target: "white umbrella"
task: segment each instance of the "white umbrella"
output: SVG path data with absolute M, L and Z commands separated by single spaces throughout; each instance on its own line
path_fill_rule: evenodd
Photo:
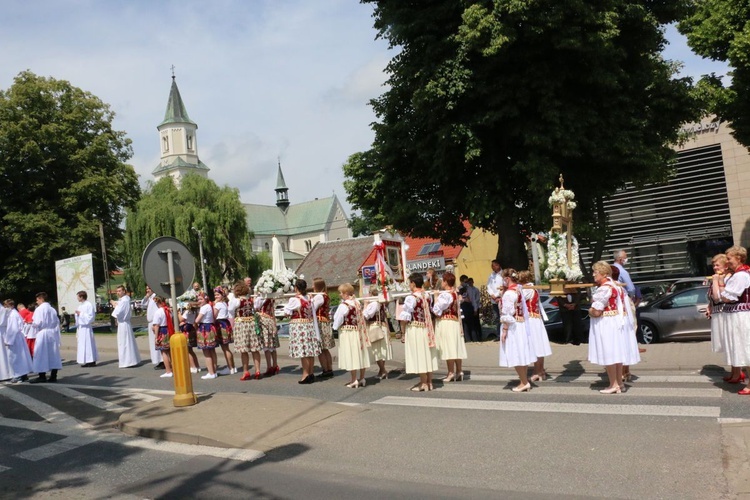
M 272 269 L 274 273 L 285 271 L 286 269 L 282 246 L 274 234 L 272 241 Z

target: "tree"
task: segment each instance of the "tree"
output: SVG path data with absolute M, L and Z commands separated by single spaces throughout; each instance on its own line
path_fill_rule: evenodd
M 702 0 L 693 2 L 693 7 L 689 15 L 678 24 L 679 31 L 687 36 L 689 46 L 700 56 L 727 63 L 734 69 L 731 73 L 731 84 L 725 88 L 721 78 L 714 74 L 703 76 L 698 86 L 706 114 L 714 114 L 721 118 L 731 122 L 735 140 L 750 148 L 750 4 L 745 0 Z
M 666 179 L 669 173 L 680 124 L 694 116 L 689 79 L 674 79 L 675 66 L 659 56 L 665 42 L 661 26 L 680 17 L 684 2 L 647 2 L 616 0 L 601 2 L 438 0 L 419 2 L 362 1 L 375 4 L 375 26 L 380 36 L 400 51 L 387 66 L 389 90 L 371 102 L 378 120 L 373 126 L 375 137 L 371 149 L 352 158 L 344 167 L 348 199 L 354 208 L 381 219 L 412 236 L 437 237 L 449 245 L 464 242 L 464 220 L 498 234 L 498 257 L 503 266 L 527 267 L 523 230 L 544 230 L 551 225 L 548 196 L 562 172 L 566 187 L 575 191 L 578 199 L 577 224 L 579 239 L 603 238 L 606 227 L 596 226 L 596 200 L 613 193 L 626 182 L 644 183 Z
M 215 286 L 226 280 L 234 281 L 245 277 L 250 256 L 250 235 L 247 228 L 246 213 L 239 198 L 239 191 L 234 188 L 217 186 L 215 182 L 198 175 L 188 175 L 182 178 L 179 189 L 168 175 L 150 186 L 134 209 L 127 214 L 125 237 L 125 251 L 127 258 L 125 278 L 130 288 L 139 291 L 145 288 L 141 267 L 141 259 L 146 246 L 156 237 L 171 236 L 183 241 L 196 259 L 196 280 L 200 281 L 199 239 L 194 227 L 201 231 L 208 285 Z
M 40 77 L 29 71 L 18 74 L 10 88 L 0 92 L 0 217 L 3 227 L 0 237 L 0 291 L 25 301 L 41 290 L 55 292 L 55 261 L 86 253 L 93 253 L 95 278 L 100 284 L 104 279 L 101 259 L 99 223 L 103 225 L 106 243 L 113 246 L 123 237 L 121 225 L 125 208 L 133 207 L 140 194 L 137 176 L 132 166 L 126 163 L 132 156 L 131 142 L 123 132 L 112 129 L 113 113 L 108 105 L 95 96 L 62 80 Z

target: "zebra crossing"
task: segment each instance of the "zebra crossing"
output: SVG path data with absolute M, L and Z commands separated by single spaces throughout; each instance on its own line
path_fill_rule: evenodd
M 375 405 L 466 410 L 555 413 L 702 418 L 711 418 L 723 422 L 734 421 L 738 419 L 722 419 L 722 398 L 735 396 L 725 388 L 720 375 L 692 374 L 677 375 L 663 374 L 642 375 L 628 385 L 628 391 L 614 395 L 601 395 L 598 390 L 605 387 L 602 377 L 594 374 L 561 375 L 535 384 L 529 393 L 513 394 L 509 389 L 517 384 L 517 376 L 509 374 L 476 374 L 461 382 L 445 383 L 432 392 L 409 396 L 393 395 L 385 396 L 370 402 Z
M 131 400 L 144 401 L 154 401 L 174 394 L 173 391 L 142 389 L 60 384 L 47 384 L 43 387 L 24 385 L 21 391 L 12 386 L 0 385 L 0 398 L 5 398 L 21 406 L 39 416 L 42 420 L 30 420 L 0 416 L 0 427 L 59 435 L 61 439 L 38 446 L 32 446 L 11 456 L 29 462 L 36 462 L 56 456 L 96 442 L 107 442 L 129 447 L 194 456 L 198 455 L 242 461 L 253 461 L 263 456 L 261 452 L 254 450 L 220 448 L 201 445 L 191 445 L 130 436 L 121 433 L 98 429 L 93 425 L 77 418 L 43 401 L 44 397 L 50 395 L 42 391 L 49 391 L 66 397 L 97 411 L 118 415 L 130 409 L 128 405 L 115 403 L 102 398 L 115 394 Z M 0 474 L 13 468 L 0 464 Z M 105 393 L 100 398 L 87 393 L 99 391 Z

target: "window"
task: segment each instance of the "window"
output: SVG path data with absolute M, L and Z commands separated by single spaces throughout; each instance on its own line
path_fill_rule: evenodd
M 189 150 L 193 150 L 193 136 L 191 135 L 187 135 L 187 149 Z
M 270 247 L 268 242 L 267 241 L 264 245 L 265 251 L 270 251 Z
M 169 139 L 166 135 L 162 137 L 163 143 L 163 150 L 164 152 L 168 152 L 169 150 Z
M 427 243 L 423 245 L 423 246 L 418 253 L 418 255 L 426 255 L 431 253 L 436 252 L 440 249 L 441 244 L 439 242 L 437 243 Z
M 312 244 L 311 240 L 305 240 L 305 244 L 306 250 L 307 252 L 311 251 L 312 248 Z
M 707 301 L 706 296 L 706 289 L 702 288 L 697 289 L 692 289 L 674 296 L 672 300 L 672 307 L 674 308 L 694 306 Z

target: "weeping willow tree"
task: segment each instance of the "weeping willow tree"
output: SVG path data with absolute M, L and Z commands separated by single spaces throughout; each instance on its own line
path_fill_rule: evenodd
M 183 178 L 178 189 L 171 177 L 162 178 L 148 189 L 141 198 L 135 209 L 127 214 L 125 237 L 125 252 L 127 259 L 125 277 L 129 287 L 139 293 L 145 288 L 141 267 L 141 260 L 144 249 L 155 238 L 163 236 L 175 237 L 184 243 L 195 257 L 196 265 L 196 280 L 200 281 L 199 235 L 191 228 L 197 228 L 202 234 L 207 282 L 209 286 L 215 286 L 225 281 L 235 281 L 245 276 L 251 259 L 251 237 L 247 229 L 245 209 L 240 202 L 238 190 L 230 187 L 220 187 L 213 181 L 197 175 L 188 175 Z

